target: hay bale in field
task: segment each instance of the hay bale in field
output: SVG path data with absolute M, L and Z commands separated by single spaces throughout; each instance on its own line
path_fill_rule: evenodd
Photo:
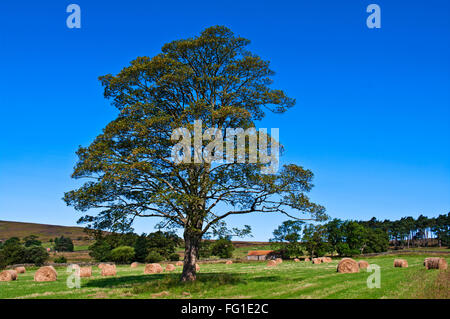
M 172 264 L 168 264 L 165 269 L 165 271 L 171 271 L 175 270 L 175 266 Z
M 305 258 L 304 260 L 305 262 L 309 262 L 310 260 L 310 258 Z
M 321 264 L 322 263 L 322 259 L 320 258 L 313 258 L 312 261 L 313 264 Z
M 359 272 L 359 268 L 358 264 L 354 259 L 350 258 L 343 258 L 338 264 L 337 268 L 337 272 L 342 273 L 355 273 Z
M 177 261 L 179 262 L 176 262 L 176 266 L 182 266 L 185 264 L 181 261 Z
M 101 263 L 98 265 L 99 270 L 100 269 L 101 269 L 109 264 Z
M 231 260 L 227 260 L 225 264 L 230 265 L 228 264 L 233 264 L 233 262 Z
M 140 265 L 139 264 L 138 262 L 135 262 L 131 263 L 130 267 L 132 268 L 136 268 Z
M 144 271 L 144 274 L 150 274 L 159 273 L 163 272 L 163 269 L 160 264 L 154 263 L 150 264 L 146 264 Z
M 114 276 L 118 273 L 117 272 L 115 264 L 105 264 L 101 269 L 101 275 L 104 276 Z
M 57 273 L 53 266 L 46 266 L 39 268 L 35 273 L 34 277 L 34 281 L 41 282 L 57 281 Z
M 91 277 L 92 275 L 92 267 L 80 267 L 80 277 Z
M 424 264 L 427 270 L 432 269 L 446 270 L 448 267 L 447 261 L 444 258 L 436 257 L 425 258 Z
M 267 266 L 272 267 L 276 266 L 279 264 L 274 260 L 269 260 L 267 264 Z
M 361 260 L 358 263 L 358 267 L 361 269 L 365 269 L 369 267 L 369 263 L 367 261 Z
M 294 262 L 299 262 L 300 261 L 297 257 L 296 259 L 295 257 Z
M 5 270 L 0 273 L 0 282 L 10 281 L 14 281 L 17 280 L 17 272 L 14 270 Z
M 332 259 L 328 257 L 321 257 L 318 259 L 320 259 L 322 263 L 327 263 L 332 262 Z
M 280 258 L 276 258 L 275 260 L 277 264 L 279 264 L 283 262 L 284 261 Z
M 22 274 L 26 272 L 26 268 L 24 267 L 17 267 L 14 269 L 18 274 Z
M 395 259 L 394 262 L 394 267 L 396 267 L 407 268 L 408 266 L 408 262 L 406 260 L 402 259 Z
M 200 269 L 200 267 L 198 263 L 196 263 L 196 271 L 199 271 Z

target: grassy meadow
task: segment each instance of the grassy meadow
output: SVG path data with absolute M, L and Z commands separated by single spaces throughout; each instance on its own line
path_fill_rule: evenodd
M 81 278 L 81 289 L 70 289 L 65 285 L 68 275 L 65 268 L 57 268 L 59 279 L 55 282 L 33 282 L 34 268 L 29 268 L 25 274 L 20 274 L 17 281 L 9 282 L 0 282 L 0 298 L 56 298 L 60 299 L 137 298 L 293 298 L 406 298 L 450 298 L 449 287 L 450 271 L 426 270 L 423 265 L 424 255 L 401 255 L 409 264 L 409 268 L 393 268 L 393 260 L 397 257 L 391 256 L 364 258 L 371 264 L 378 264 L 381 268 L 381 288 L 368 289 L 366 282 L 370 274 L 362 269 L 360 273 L 350 274 L 341 274 L 336 272 L 337 260 L 327 264 L 314 265 L 309 262 L 301 262 L 285 261 L 276 267 L 267 267 L 265 262 L 247 262 L 230 264 L 202 264 L 195 283 L 179 283 L 180 267 L 171 273 L 144 275 L 144 265 L 132 269 L 127 265 L 117 266 L 117 277 L 102 277 L 98 268 L 93 266 L 93 276 L 89 278 Z

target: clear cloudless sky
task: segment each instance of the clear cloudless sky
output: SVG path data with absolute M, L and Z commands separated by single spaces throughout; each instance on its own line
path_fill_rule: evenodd
M 450 206 L 450 2 L 433 0 L 307 1 L 265 1 L 261 0 L 205 1 L 125 1 L 59 0 L 55 1 L 2 1 L 0 5 L 0 112 L 1 133 L 0 146 L 0 219 L 51 224 L 74 225 L 81 214 L 62 202 L 63 193 L 78 186 L 80 182 L 70 178 L 76 159 L 75 152 L 79 145 L 87 146 L 116 115 L 116 111 L 104 97 L 98 76 L 119 71 L 137 56 L 153 56 L 159 53 L 162 45 L 170 41 L 198 35 L 201 30 L 212 25 L 225 25 L 237 34 L 251 40 L 250 50 L 270 62 L 276 73 L 273 87 L 282 89 L 297 100 L 296 106 L 283 115 L 268 115 L 259 126 L 280 128 L 280 139 L 286 149 L 282 162 L 295 162 L 315 172 L 315 187 L 310 195 L 314 201 L 325 206 L 330 216 L 344 219 L 397 218 L 424 214 L 430 217 L 449 212 Z M 253 214 L 230 218 L 230 225 L 252 224 L 254 240 L 269 240 L 274 228 L 287 218 L 275 214 L 261 215 Z M 369 29 L 366 25 L 366 6 L 376 2 L 381 8 L 381 29 Z M 76 2 L 81 8 L 81 29 L 66 28 L 66 6 Z M 140 219 L 134 224 L 136 232 L 152 232 L 156 221 Z

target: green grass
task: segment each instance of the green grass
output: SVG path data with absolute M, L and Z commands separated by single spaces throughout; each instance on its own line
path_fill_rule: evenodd
M 58 281 L 45 283 L 33 281 L 34 269 L 28 269 L 26 274 L 19 275 L 19 280 L 12 282 L 0 282 L 0 298 L 146 298 L 317 298 L 449 298 L 449 271 L 441 272 L 437 270 L 426 270 L 423 266 L 423 256 L 401 256 L 408 260 L 409 268 L 393 268 L 394 256 L 366 258 L 369 263 L 379 265 L 381 269 L 381 288 L 367 289 L 366 280 L 370 274 L 365 271 L 353 274 L 340 274 L 336 272 L 337 260 L 329 264 L 314 265 L 310 263 L 286 261 L 274 268 L 270 268 L 263 262 L 235 263 L 231 265 L 219 264 L 202 264 L 195 283 L 179 283 L 181 267 L 170 273 L 143 275 L 143 266 L 132 269 L 128 266 L 118 266 L 117 277 L 101 277 L 99 269 L 94 266 L 92 278 L 82 278 L 81 289 L 69 289 L 66 285 L 67 275 L 64 268 L 58 268 Z
M 450 249 L 446 247 L 417 247 L 409 248 L 405 247 L 404 250 L 410 251 L 409 250 L 421 252 L 419 251 L 428 251 L 445 252 L 450 252 Z M 394 252 L 396 251 L 394 250 L 390 250 Z M 397 250 L 401 252 L 403 250 Z
M 88 250 L 90 245 L 75 245 L 74 248 L 75 253 L 77 251 L 84 251 Z

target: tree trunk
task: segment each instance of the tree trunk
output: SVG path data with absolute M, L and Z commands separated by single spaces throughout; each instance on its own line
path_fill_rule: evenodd
M 194 233 L 185 230 L 184 234 L 185 246 L 185 250 L 183 271 L 181 277 L 181 281 L 196 281 L 196 266 L 198 255 L 199 246 L 201 237 Z

